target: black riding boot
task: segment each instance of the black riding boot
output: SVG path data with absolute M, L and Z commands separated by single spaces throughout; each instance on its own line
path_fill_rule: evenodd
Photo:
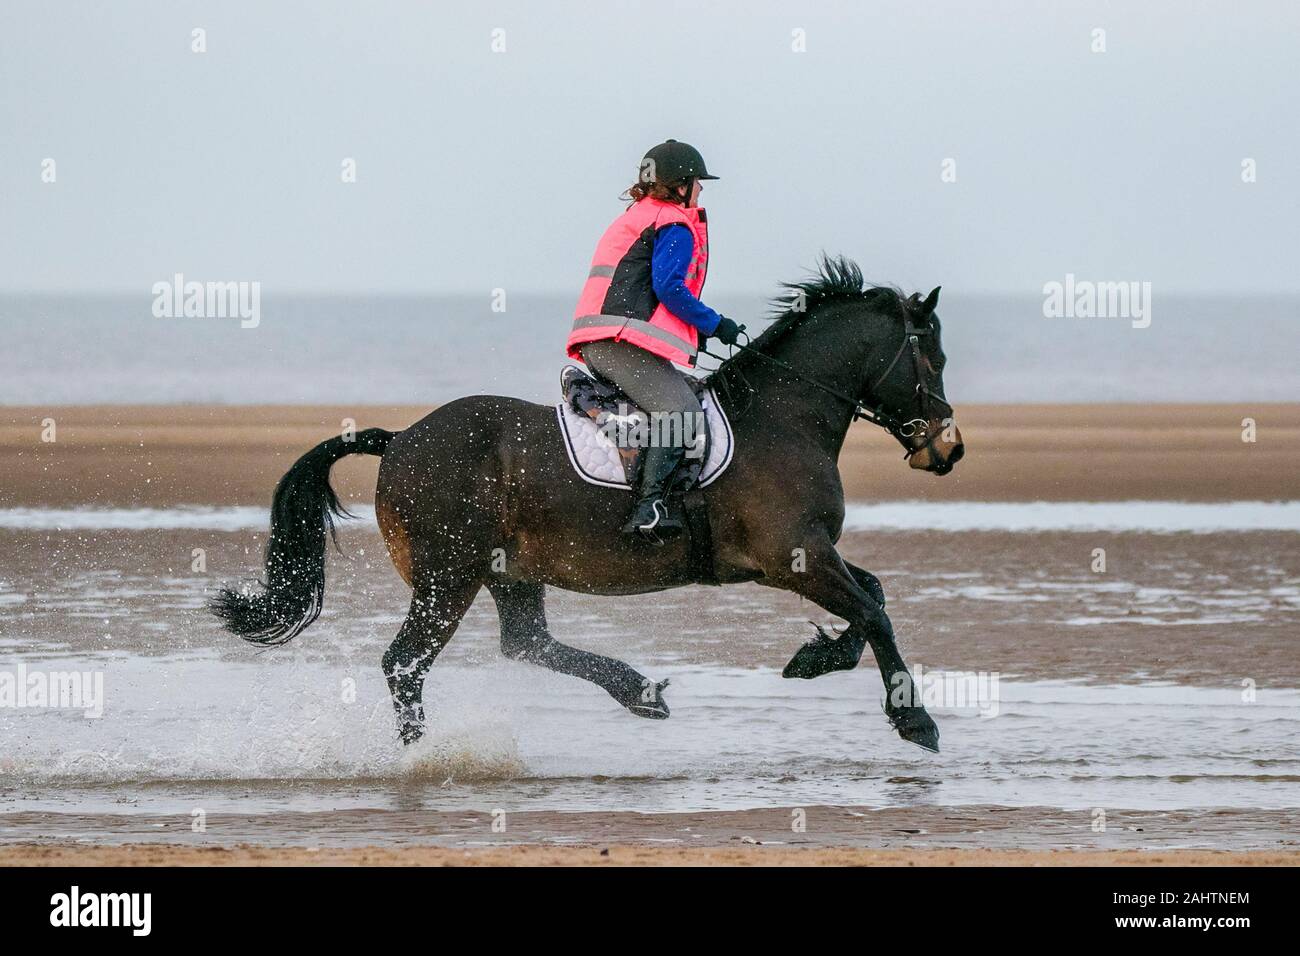
M 684 447 L 652 446 L 645 449 L 637 490 L 638 499 L 629 519 L 622 528 L 622 532 L 628 534 L 638 534 L 651 539 L 660 539 L 673 536 L 682 530 L 681 522 L 667 517 L 667 498 L 669 490 L 669 480 L 686 452 Z

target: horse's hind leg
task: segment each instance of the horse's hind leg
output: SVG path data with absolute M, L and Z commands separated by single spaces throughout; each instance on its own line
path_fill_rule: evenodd
M 501 625 L 501 650 L 507 657 L 537 664 L 560 673 L 585 679 L 603 688 L 617 701 L 636 715 L 655 719 L 668 718 L 669 709 L 662 696 L 662 689 L 668 682 L 654 683 L 623 662 L 563 644 L 551 637 L 547 630 L 544 605 L 544 586 L 538 583 L 517 581 L 493 581 L 487 585 L 498 607 Z
M 417 582 L 407 617 L 396 638 L 383 656 L 382 665 L 397 714 L 399 731 L 403 743 L 409 744 L 419 739 L 424 732 L 423 689 L 426 674 L 440 651 L 448 643 L 481 586 L 479 581 Z

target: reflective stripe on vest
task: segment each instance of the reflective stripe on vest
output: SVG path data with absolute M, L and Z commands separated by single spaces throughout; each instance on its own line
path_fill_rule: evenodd
M 696 345 L 680 338 L 669 331 L 644 320 L 628 317 L 604 315 L 577 316 L 573 324 L 573 330 L 611 327 L 619 329 L 621 333 L 631 330 L 652 338 L 675 350 L 694 357 L 696 353 Z M 627 338 L 626 334 L 609 337 L 620 338 Z
M 695 364 L 698 336 L 695 327 L 676 317 L 654 297 L 649 252 L 645 245 L 645 234 L 672 223 L 686 225 L 692 232 L 694 251 L 685 279 L 686 289 L 699 297 L 707 272 L 708 251 L 706 218 L 702 210 L 646 198 L 631 205 L 605 232 L 599 242 L 575 314 L 575 320 L 566 346 L 569 357 L 581 360 L 580 347 L 590 341 L 613 339 L 628 342 L 689 368 Z M 635 314 L 633 303 L 645 303 L 646 314 Z

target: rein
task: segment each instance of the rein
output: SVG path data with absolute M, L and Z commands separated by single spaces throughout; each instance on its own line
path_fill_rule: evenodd
M 782 369 L 796 379 L 835 397 L 853 408 L 853 421 L 862 419 L 884 429 L 899 441 L 905 450 L 904 459 L 909 459 L 915 454 L 931 446 L 943 429 L 942 423 L 937 429 L 929 429 L 934 404 L 942 405 L 951 414 L 952 406 L 926 384 L 923 372 L 923 359 L 919 343 L 919 336 L 930 334 L 931 330 L 928 326 L 914 326 L 910 314 L 905 319 L 905 335 L 897 353 L 869 390 L 874 395 L 910 348 L 917 380 L 916 393 L 921 399 L 921 417 L 903 421 L 887 412 L 882 405 L 869 405 L 861 399 L 857 399 L 802 373 L 789 364 L 745 343 L 737 343 L 735 347 Z M 699 352 L 721 361 L 718 372 L 731 361 L 731 357 L 723 357 L 700 347 Z M 913 444 L 912 440 L 920 433 L 923 439 L 920 444 Z M 746 380 L 746 386 L 753 391 Z

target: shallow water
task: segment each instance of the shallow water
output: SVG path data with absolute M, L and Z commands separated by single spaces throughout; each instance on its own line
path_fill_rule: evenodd
M 1125 509 L 1111 507 L 1096 531 L 1069 530 L 1068 505 L 984 513 L 983 530 L 860 530 L 847 533 L 841 551 L 881 575 L 904 653 L 927 672 L 984 672 L 975 707 L 930 706 L 942 730 L 943 753 L 931 755 L 899 740 L 881 715 L 882 685 L 873 666 L 806 682 L 781 680 L 779 667 L 828 615 L 790 595 L 752 585 L 613 600 L 553 592 L 548 599 L 552 631 L 562 640 L 625 659 L 654 679 L 670 678 L 671 720 L 655 723 L 630 716 L 594 686 L 501 658 L 492 603 L 480 598 L 431 674 L 426 693 L 433 728 L 427 741 L 408 753 L 399 746 L 378 659 L 400 622 L 406 596 L 369 521 L 355 522 L 344 534 L 345 559 L 332 560 L 325 615 L 291 646 L 259 652 L 222 633 L 201 608 L 214 583 L 252 575 L 262 546 L 241 509 L 190 509 L 183 513 L 8 514 L 0 529 L 0 670 L 85 670 L 103 673 L 105 702 L 99 720 L 69 710 L 0 708 L 0 813 L 245 813 L 348 810 L 689 811 L 813 805 L 888 807 L 1224 808 L 1282 810 L 1300 806 L 1300 562 L 1289 509 L 1224 509 L 1244 527 L 1275 530 L 1209 531 L 1191 506 L 1164 510 L 1165 531 L 1121 531 Z M 1109 552 L 1107 573 L 1090 570 L 1091 551 L 1100 544 Z M 877 529 L 891 512 L 850 509 Z M 194 548 L 203 548 L 206 568 L 192 570 Z
M 272 661 L 230 662 L 203 655 L 186 658 L 78 657 L 80 667 L 103 669 L 109 704 L 99 721 L 68 712 L 7 713 L 2 811 L 176 812 L 191 804 L 215 813 L 398 808 L 677 812 L 799 805 L 936 806 L 983 805 L 1157 809 L 1217 807 L 1288 808 L 1296 806 L 1300 779 L 1300 691 L 1268 689 L 1246 704 L 1238 691 L 1170 685 L 1094 686 L 1071 682 L 1002 680 L 983 710 L 931 707 L 943 733 L 943 754 L 929 754 L 899 740 L 882 719 L 878 676 L 870 669 L 809 682 L 783 681 L 775 670 L 655 665 L 655 678 L 669 677 L 673 718 L 658 723 L 632 718 L 594 688 L 519 664 L 442 665 L 428 684 L 433 733 L 410 753 L 396 743 L 387 693 L 377 669 L 325 663 L 289 654 Z M 355 700 L 344 697 L 347 680 L 356 682 Z

